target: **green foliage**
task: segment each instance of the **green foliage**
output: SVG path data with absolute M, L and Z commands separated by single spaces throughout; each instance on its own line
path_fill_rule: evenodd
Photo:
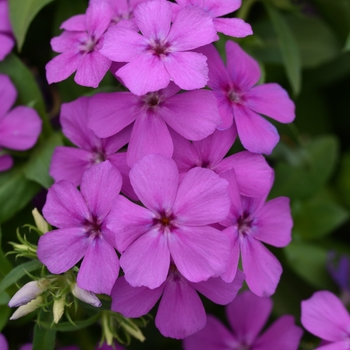
M 47 328 L 43 327 L 38 323 L 37 323 L 34 328 L 34 333 L 33 346 L 32 350 L 53 350 L 55 346 L 56 332 L 54 329 Z M 45 317 L 48 318 L 48 315 Z

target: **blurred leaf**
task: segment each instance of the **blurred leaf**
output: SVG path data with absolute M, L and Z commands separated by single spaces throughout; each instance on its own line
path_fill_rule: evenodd
M 332 289 L 332 283 L 330 278 L 326 271 L 326 266 L 328 250 L 320 246 L 297 242 L 291 242 L 284 250 L 289 265 L 291 269 L 307 282 L 313 286 L 320 289 Z
M 46 188 L 49 188 L 53 184 L 53 180 L 49 174 L 49 169 L 51 158 L 55 148 L 58 146 L 63 145 L 62 139 L 60 133 L 55 133 L 50 136 L 50 138 L 43 141 L 38 144 L 33 151 L 25 168 L 25 177 L 30 180 L 34 181 Z
M 1 226 L 0 228 L 0 279 L 1 279 L 11 271 L 12 267 L 11 263 L 9 261 L 6 257 L 4 252 L 2 248 L 2 235 Z
M 349 33 L 346 40 L 343 50 L 346 51 L 350 51 L 350 33 Z
M 271 197 L 275 197 L 283 195 L 293 198 L 306 198 L 311 196 L 323 187 L 329 178 L 333 171 L 337 162 L 339 149 L 337 137 L 331 136 L 324 136 L 313 139 L 303 147 L 299 147 L 295 149 L 284 146 L 286 162 L 279 162 L 275 168 L 275 182 L 271 193 Z
M 304 239 L 319 239 L 329 234 L 346 221 L 349 217 L 349 213 L 342 207 L 333 201 L 326 198 L 322 198 L 320 195 L 313 198 L 299 203 L 297 211 L 293 212 L 294 226 L 293 231 L 295 232 Z
M 350 207 L 350 153 L 348 152 L 349 153 L 344 153 L 342 156 L 340 168 L 337 180 L 337 186 L 339 190 L 339 194 L 342 198 L 346 204 L 349 209 Z
M 7 171 L 0 174 L 0 200 L 1 204 L 0 209 L 0 223 L 2 223 L 10 218 L 17 212 L 21 210 L 34 196 L 40 189 L 39 185 L 25 178 L 23 166 L 18 165 Z
M 19 52 L 23 45 L 25 38 L 26 34 L 30 24 L 37 14 L 42 8 L 53 0 L 9 0 L 10 16 L 13 31 L 17 41 L 17 45 Z
M 7 292 L 3 291 L 4 292 L 0 293 L 0 305 L 7 305 L 7 304 L 11 298 L 9 294 Z
M 1 332 L 8 322 L 9 316 L 11 312 L 11 309 L 6 305 L 1 305 L 0 308 L 0 332 Z
M 34 328 L 34 334 L 33 345 L 32 350 L 54 350 L 55 344 L 56 335 L 56 331 L 53 329 L 46 328 L 41 326 L 37 323 Z
M 0 293 L 7 289 L 9 287 L 13 284 L 20 280 L 22 277 L 27 275 L 27 273 L 37 270 L 43 266 L 40 261 L 36 260 L 32 260 L 27 262 L 26 262 L 16 267 L 8 273 L 0 283 Z
M 285 18 L 273 7 L 265 3 L 266 8 L 272 23 L 277 35 L 282 56 L 287 76 L 290 82 L 295 95 L 299 94 L 301 87 L 301 63 L 299 50 L 296 41 L 290 28 Z
M 32 74 L 29 70 L 21 61 L 16 55 L 10 54 L 4 60 L 0 62 L 0 73 L 3 73 L 9 76 L 16 87 L 18 95 L 17 103 L 21 105 L 30 105 L 36 109 L 43 121 L 43 132 L 46 134 L 50 134 L 52 130 L 50 123 L 49 123 L 43 98 L 39 88 Z

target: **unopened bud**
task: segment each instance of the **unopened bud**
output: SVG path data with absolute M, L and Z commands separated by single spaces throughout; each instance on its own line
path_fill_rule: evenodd
M 25 305 L 20 306 L 12 315 L 10 319 L 10 320 L 14 320 L 24 316 L 28 314 L 33 311 L 34 311 L 38 308 L 43 304 L 43 300 L 42 296 L 38 296 L 37 298 L 31 301 Z
M 49 231 L 49 228 L 48 224 L 43 217 L 35 207 L 32 211 L 32 214 L 36 225 L 40 232 L 45 233 Z
M 72 294 L 78 299 L 84 302 L 96 307 L 100 307 L 102 305 L 100 301 L 96 296 L 94 293 L 87 291 L 81 288 L 75 283 L 74 284 L 71 291 L 72 291 Z
M 44 292 L 46 288 L 44 284 L 39 281 L 31 281 L 26 284 L 20 289 L 16 292 L 9 302 L 8 305 L 10 307 L 17 307 L 28 304 L 31 301 L 37 297 Z
M 65 306 L 65 295 L 59 299 L 55 300 L 53 304 L 53 309 L 54 323 L 56 323 L 57 324 L 61 318 L 64 312 Z

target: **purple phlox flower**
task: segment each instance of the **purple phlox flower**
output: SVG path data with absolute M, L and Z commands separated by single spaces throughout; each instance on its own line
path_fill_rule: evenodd
M 10 109 L 16 100 L 17 94 L 15 87 L 7 75 L 0 74 L 0 148 L 6 148 L 14 150 L 27 150 L 34 146 L 40 134 L 42 122 L 36 111 L 30 107 L 22 106 L 18 106 L 10 110 Z M 2 155 L 0 158 L 0 169 L 5 170 L 12 166 L 13 162 L 11 157 L 8 155 Z
M 249 291 L 245 291 L 237 296 L 226 308 L 226 314 L 231 330 L 229 330 L 214 316 L 208 315 L 208 320 L 206 326 L 202 330 L 183 340 L 184 350 L 196 350 L 200 349 L 213 350 L 297 350 L 303 333 L 302 329 L 294 324 L 294 318 L 289 315 L 285 315 L 279 318 L 266 330 L 261 334 L 262 329 L 267 320 L 272 309 L 272 300 L 269 298 L 262 298 L 258 297 Z
M 13 38 L 12 31 L 12 27 L 10 22 L 9 13 L 8 1 L 6 0 L 0 0 L 0 61 L 2 61 L 11 51 L 14 46 L 15 42 Z
M 108 345 L 105 341 L 100 347 L 98 344 L 95 348 L 95 350 L 125 350 L 125 347 L 124 347 L 119 344 L 115 342 L 111 345 Z
M 1 172 L 5 171 L 9 169 L 13 166 L 13 159 L 11 155 L 5 154 L 1 155 L 2 151 L 0 147 L 0 172 Z
M 229 199 L 227 195 L 227 182 L 209 169 L 195 168 L 190 170 L 179 185 L 179 175 L 175 162 L 171 159 L 159 154 L 152 154 L 145 157 L 133 166 L 130 172 L 130 180 L 135 192 L 145 207 L 141 207 L 131 202 L 122 196 L 119 196 L 108 218 L 107 228 L 114 232 L 119 232 L 116 236 L 116 246 L 122 254 L 120 262 L 125 274 L 126 280 L 133 286 L 145 286 L 152 289 L 158 287 L 166 280 L 169 269 L 170 263 L 173 262 L 182 275 L 191 282 L 200 282 L 212 277 L 217 277 L 225 271 L 229 254 L 229 246 L 228 237 L 209 225 L 224 219 L 227 215 L 229 208 Z
M 72 345 L 68 346 L 66 346 L 57 348 L 57 350 L 82 350 L 79 347 Z M 31 343 L 27 343 L 27 344 L 22 345 L 19 350 L 32 350 L 32 348 L 33 348 Z M 0 349 L 2 350 L 1 347 Z M 118 350 L 120 349 L 115 349 Z
M 235 279 L 230 283 L 226 283 L 219 277 L 215 278 L 211 278 L 206 281 L 195 283 L 189 281 L 181 275 L 174 265 L 171 265 L 166 281 L 161 284 L 158 288 L 152 289 L 145 287 L 133 287 L 128 284 L 124 277 L 119 278 L 112 289 L 112 304 L 111 309 L 122 314 L 126 317 L 136 318 L 145 315 L 153 308 L 157 301 L 161 298 L 155 320 L 155 325 L 164 336 L 181 339 L 194 333 L 203 328 L 206 323 L 206 315 L 204 307 L 197 293 L 197 291 L 215 303 L 222 305 L 229 304 L 236 296 L 238 291 L 241 287 L 244 279 L 244 274 L 239 270 Z
M 0 333 L 0 349 L 3 350 L 8 350 L 8 343 L 4 335 Z
M 289 202 L 289 198 L 285 197 L 279 197 L 271 200 L 265 203 L 267 194 L 256 198 L 241 196 L 235 176 L 235 171 L 231 169 L 220 174 L 220 176 L 228 180 L 229 184 L 228 191 L 231 201 L 231 206 L 229 214 L 225 220 L 219 223 L 226 227 L 223 231 L 230 240 L 231 249 L 228 267 L 222 278 L 227 282 L 231 281 L 235 274 L 237 269 L 239 258 L 241 255 L 243 270 L 246 276 L 246 282 L 251 291 L 259 296 L 269 296 L 274 293 L 280 278 L 282 271 L 281 265 L 277 259 L 261 242 L 277 247 L 283 247 L 289 244 L 291 240 L 291 231 L 293 224 Z
M 136 7 L 134 12 L 136 24 L 142 34 L 119 25 L 110 27 L 106 34 L 101 53 L 114 62 L 129 62 L 117 71 L 116 75 L 121 78 L 130 91 L 137 95 L 143 95 L 149 92 L 163 89 L 172 81 L 182 89 L 191 90 L 204 87 L 208 80 L 208 69 L 205 56 L 196 52 L 189 51 L 210 43 L 218 39 L 212 19 L 201 8 L 185 8 L 180 11 L 171 25 L 172 9 L 170 2 L 154 0 L 142 3 Z
M 197 50 L 206 55 L 208 59 L 209 73 L 209 80 L 208 85 L 213 91 L 216 97 L 220 113 L 223 120 L 221 128 L 225 129 L 229 127 L 233 124 L 236 126 L 238 134 L 243 146 L 248 150 L 255 153 L 259 153 L 270 154 L 279 140 L 279 136 L 276 128 L 259 114 L 265 115 L 282 123 L 289 123 L 293 121 L 295 117 L 295 106 L 285 90 L 279 84 L 271 83 L 254 86 L 259 80 L 261 73 L 258 63 L 251 57 L 241 49 L 239 45 L 231 41 L 227 41 L 226 48 L 227 65 L 225 66 L 219 54 L 212 44 Z
M 316 350 L 346 350 L 350 349 L 350 316 L 344 305 L 342 303 L 334 294 L 328 291 L 319 291 L 314 293 L 311 298 L 301 302 L 301 322 L 305 329 L 325 341 Z
M 106 228 L 105 221 L 121 188 L 122 178 L 119 172 L 109 161 L 105 161 L 87 170 L 83 175 L 79 192 L 73 184 L 65 180 L 59 181 L 49 189 L 46 203 L 43 209 L 44 216 L 47 221 L 59 229 L 48 232 L 40 237 L 37 254 L 41 262 L 46 265 L 50 273 L 59 274 L 70 269 L 83 258 L 77 278 L 78 287 L 96 293 L 110 294 L 113 285 L 118 276 L 119 268 L 118 257 L 114 249 L 115 243 L 114 233 Z
M 132 130 L 126 157 L 127 164 L 131 166 L 147 154 L 156 153 L 171 157 L 173 153 L 173 143 L 169 128 L 175 130 L 188 140 L 200 140 L 213 133 L 221 121 L 213 94 L 207 90 L 196 90 L 182 93 L 178 93 L 180 88 L 171 82 L 168 87 L 162 90 L 148 93 L 142 97 L 129 92 L 103 93 L 94 95 L 89 106 L 89 119 L 88 126 L 100 137 L 110 137 L 135 121 Z
M 111 61 L 100 53 L 99 50 L 103 44 L 103 36 L 109 25 L 113 14 L 111 5 L 106 1 L 94 1 L 89 6 L 85 14 L 74 16 L 63 22 L 60 28 L 65 30 L 61 35 L 52 39 L 51 44 L 53 51 L 61 53 L 52 59 L 46 66 L 46 74 L 49 84 L 64 80 L 76 71 L 74 79 L 77 84 L 96 88 L 111 66 Z
M 74 144 L 80 148 L 62 146 L 56 147 L 52 159 L 49 172 L 56 182 L 62 180 L 66 180 L 71 182 L 76 186 L 80 185 L 84 171 L 101 162 L 108 160 L 122 173 L 123 181 L 122 192 L 134 200 L 138 200 L 130 184 L 129 177 L 129 173 L 130 169 L 126 162 L 126 152 L 117 152 L 129 142 L 131 130 L 131 126 L 123 129 L 111 137 L 103 139 L 98 137 L 87 127 L 88 121 L 89 102 L 91 98 L 83 97 L 72 102 L 62 104 L 61 109 L 60 120 L 64 135 Z
M 15 293 L 11 299 L 8 304 L 9 307 L 18 307 L 26 304 L 36 298 L 46 290 L 46 286 L 45 284 L 40 282 L 41 281 L 32 281 L 27 283 Z
M 342 255 L 339 257 L 336 256 L 335 252 L 331 252 L 328 254 L 327 265 L 327 269 L 330 275 L 336 284 L 344 291 L 350 292 L 350 257 L 346 255 Z
M 173 158 L 177 164 L 181 177 L 193 167 L 200 167 L 207 168 L 219 173 L 234 168 L 241 195 L 256 197 L 269 192 L 273 183 L 274 173 L 273 169 L 269 166 L 264 157 L 261 155 L 245 151 L 234 154 L 224 158 L 234 142 L 236 135 L 235 129 L 233 126 L 228 129 L 223 131 L 217 130 L 212 134 L 200 141 L 190 141 L 185 139 L 180 135 L 173 132 L 171 133 L 174 145 L 174 149 Z
M 239 9 L 241 5 L 242 0 L 176 0 L 177 4 L 173 4 L 173 10 L 176 14 L 182 7 L 192 6 L 201 8 L 210 15 L 213 19 L 214 26 L 217 31 L 229 36 L 241 38 L 253 34 L 252 28 L 249 24 L 238 18 L 218 18 L 231 13 Z

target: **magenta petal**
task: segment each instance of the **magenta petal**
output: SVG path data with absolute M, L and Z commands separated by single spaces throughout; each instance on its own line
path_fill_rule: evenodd
M 0 74 L 0 120 L 2 120 L 7 112 L 9 111 L 12 106 L 15 102 L 17 97 L 17 92 L 15 87 L 11 81 L 9 77 L 3 74 Z
M 220 277 L 215 278 L 211 278 L 206 281 L 201 282 L 197 283 L 190 283 L 198 292 L 202 294 L 210 300 L 217 304 L 225 305 L 233 301 L 234 298 L 236 297 L 239 290 L 242 286 L 245 276 L 242 272 L 238 270 L 235 278 L 232 282 L 228 283 L 224 282 Z
M 346 340 L 344 340 L 330 344 L 318 347 L 314 350 L 348 350 L 349 348 L 349 342 L 346 338 Z
M 83 289 L 99 294 L 102 293 L 110 295 L 113 286 L 119 274 L 119 264 L 118 257 L 114 248 L 107 243 L 103 237 L 99 238 L 93 238 L 89 240 L 89 246 L 86 252 L 79 271 L 77 279 L 78 286 Z
M 42 122 L 35 109 L 24 106 L 18 106 L 9 112 L 6 117 L 1 119 L 0 124 L 0 142 L 1 146 L 15 150 L 26 150 L 34 146 L 40 134 Z
M 15 44 L 15 42 L 12 37 L 9 36 L 5 34 L 0 33 L 0 61 L 2 61 L 12 50 Z
M 230 253 L 228 263 L 226 269 L 226 270 L 221 276 L 222 279 L 227 283 L 229 283 L 233 281 L 238 271 L 238 265 L 240 254 L 240 249 L 238 237 L 237 228 L 233 226 L 230 226 L 222 231 L 222 233 L 226 234 L 228 237 L 230 241 Z
M 166 280 L 170 264 L 170 252 L 169 252 L 167 235 L 165 235 L 157 229 L 153 229 L 140 237 L 129 246 L 122 255 L 120 261 L 121 267 L 123 268 L 127 282 L 136 287 L 144 286 L 153 289 L 158 287 Z
M 67 31 L 85 31 L 86 29 L 86 15 L 84 14 L 79 14 L 81 15 L 76 15 L 71 17 L 65 21 L 61 24 L 60 29 L 64 29 Z
M 167 56 L 164 60 L 164 64 L 169 75 L 176 85 L 185 90 L 190 90 L 197 89 L 205 87 L 208 80 L 208 67 L 206 63 L 206 57 L 200 53 L 194 52 L 173 52 Z
M 89 241 L 86 235 L 86 230 L 82 227 L 75 227 L 60 230 L 56 230 L 45 233 L 39 240 L 37 254 L 40 261 L 45 265 L 51 273 L 58 274 L 65 272 L 71 268 L 77 263 L 79 262 L 84 255 L 89 245 Z
M 75 47 L 76 49 L 76 53 L 78 54 L 80 42 L 86 38 L 86 36 L 85 32 L 67 31 L 65 31 L 58 36 L 51 39 L 50 43 L 53 51 L 60 53 L 64 52 L 69 51 L 73 52 Z
M 101 139 L 102 150 L 103 149 L 104 149 L 107 156 L 108 157 L 114 154 L 122 148 L 128 143 L 129 143 L 133 126 L 134 125 L 130 124 L 124 128 L 116 134 L 106 138 Z
M 149 210 L 134 203 L 122 196 L 118 196 L 115 201 L 111 211 L 105 221 L 106 228 L 115 233 L 116 241 L 116 246 L 119 252 L 123 252 L 129 245 L 142 235 L 150 230 L 153 224 L 154 215 Z
M 244 106 L 240 106 L 234 105 L 234 115 L 236 123 L 238 134 L 243 146 L 251 152 L 258 153 L 270 154 L 280 139 L 276 128 L 269 122 L 259 115 Z
M 13 165 L 13 160 L 12 156 L 8 155 L 1 155 L 0 158 L 0 172 L 6 171 L 6 170 L 10 169 Z
M 45 219 L 52 225 L 59 228 L 64 228 L 79 227 L 83 225 L 86 219 L 90 219 L 90 213 L 83 197 L 73 184 L 67 181 L 63 180 L 51 186 L 48 192 L 46 202 L 43 211 Z
M 85 171 L 82 178 L 80 189 L 83 196 L 88 206 L 91 213 L 97 221 L 102 221 L 110 211 L 113 203 L 119 194 L 122 184 L 122 178 L 120 173 L 109 161 L 105 161 L 98 164 Z
M 169 247 L 174 263 L 183 276 L 191 282 L 199 282 L 207 280 L 211 277 L 216 277 L 222 274 L 226 268 L 229 255 L 229 244 L 227 236 L 221 232 L 209 226 L 201 227 L 178 227 L 169 237 Z
M 213 133 L 221 121 L 216 104 L 216 99 L 210 91 L 206 90 L 196 90 L 175 95 L 164 103 L 160 113 L 161 116 L 169 126 L 181 135 L 186 138 L 193 141 L 200 140 Z
M 62 146 L 59 146 L 55 148 L 51 161 L 49 174 L 54 178 L 55 182 L 62 180 L 66 180 L 72 183 L 76 186 L 80 185 L 82 176 L 85 170 L 86 170 L 93 165 L 92 153 L 78 148 Z
M 251 26 L 243 20 L 239 18 L 214 18 L 213 21 L 216 30 L 228 36 L 236 37 L 238 38 L 242 38 L 253 34 L 253 32 Z
M 225 130 L 231 127 L 235 130 L 236 134 L 237 133 L 235 124 L 233 121 L 233 107 L 231 102 L 228 98 L 225 92 L 219 91 L 213 91 L 214 96 L 216 97 L 218 110 L 222 120 L 220 125 L 218 126 L 218 130 Z M 210 81 L 209 80 L 208 86 L 210 85 Z M 210 78 L 210 74 L 209 72 L 209 76 Z
M 259 217 L 257 223 L 257 230 L 251 233 L 253 237 L 265 243 L 278 247 L 283 247 L 289 244 L 291 240 L 291 232 L 293 224 L 289 202 L 291 201 L 286 197 L 279 197 L 265 203 L 258 213 Z
M 101 37 L 108 27 L 112 18 L 113 10 L 110 4 L 106 1 L 96 2 L 90 3 L 86 12 L 86 28 L 88 33 L 95 38 L 98 39 Z
M 249 89 L 257 83 L 259 79 L 261 74 L 259 64 L 250 56 L 244 51 L 241 48 L 238 44 L 232 41 L 227 41 L 226 46 L 227 68 L 233 83 L 243 92 Z
M 162 155 L 156 154 L 152 154 L 146 156 L 140 161 L 134 165 L 130 172 L 130 180 L 137 195 L 142 203 L 148 208 L 157 213 L 160 211 L 168 212 L 172 208 L 177 191 L 178 183 L 178 171 L 175 162 L 171 159 Z
M 243 0 L 203 0 L 181 0 L 177 0 L 178 3 L 183 3 L 184 1 L 187 3 L 195 4 L 197 6 L 204 5 L 205 7 L 212 16 L 215 17 L 223 16 L 231 13 L 239 9 L 241 5 L 242 1 Z
M 109 69 L 111 65 L 111 61 L 107 58 L 97 51 L 93 51 L 85 54 L 80 61 L 77 70 L 76 74 L 74 79 L 76 83 L 83 86 L 92 87 L 96 88 L 99 84 Z
M 350 317 L 345 307 L 342 303 L 333 293 L 326 291 L 320 291 L 313 294 L 311 298 L 301 302 L 301 309 L 302 313 L 301 318 L 302 325 L 311 333 L 327 341 L 338 341 L 347 339 L 349 337 L 350 321 Z
M 221 178 L 211 170 L 197 167 L 190 170 L 184 177 L 179 187 L 174 205 L 173 211 L 179 223 L 191 226 L 197 226 L 211 224 L 225 219 L 228 213 L 230 204 L 229 198 L 227 194 L 227 188 L 228 184 L 226 180 Z
M 138 116 L 133 127 L 128 147 L 126 159 L 129 166 L 131 167 L 145 156 L 149 154 L 159 154 L 170 158 L 173 153 L 173 142 L 167 126 L 163 119 L 157 114 L 149 113 L 145 113 Z
M 274 83 L 270 83 L 257 86 L 246 92 L 245 96 L 246 100 L 246 106 L 256 112 L 265 115 L 282 123 L 288 123 L 292 122 L 295 118 L 295 106 L 293 101 L 289 98 L 288 93 L 279 85 Z
M 159 305 L 155 321 L 156 326 L 164 336 L 170 337 L 178 339 L 182 339 L 196 332 L 205 326 L 206 320 L 206 314 L 202 303 L 194 288 L 190 286 L 186 280 L 182 278 L 172 278 L 171 275 L 168 279 L 164 289 L 163 295 Z
M 124 275 L 123 277 L 118 278 L 113 288 L 111 293 L 112 301 L 111 309 L 115 312 L 121 313 L 124 316 L 130 318 L 137 318 L 142 316 L 148 313 L 154 306 L 161 296 L 164 288 L 164 284 L 159 287 L 154 289 L 150 289 L 146 287 L 133 287 L 128 283 L 126 281 Z
M 262 298 L 255 295 L 249 291 L 244 291 L 243 293 L 239 294 L 233 302 L 227 306 L 226 311 L 227 317 L 230 324 L 240 343 L 245 343 L 251 346 L 266 322 L 272 309 L 272 300 L 269 298 Z
M 274 293 L 280 278 L 282 271 L 281 265 L 274 255 L 261 243 L 253 238 L 247 237 L 241 239 L 240 241 L 243 271 L 246 275 L 246 282 L 252 292 L 257 295 L 263 297 L 269 296 Z
M 277 320 L 258 338 L 254 344 L 254 350 L 297 350 L 299 347 L 300 340 L 302 336 L 303 332 L 301 328 L 296 326 L 294 322 L 294 318 L 290 315 L 286 315 L 281 317 Z

